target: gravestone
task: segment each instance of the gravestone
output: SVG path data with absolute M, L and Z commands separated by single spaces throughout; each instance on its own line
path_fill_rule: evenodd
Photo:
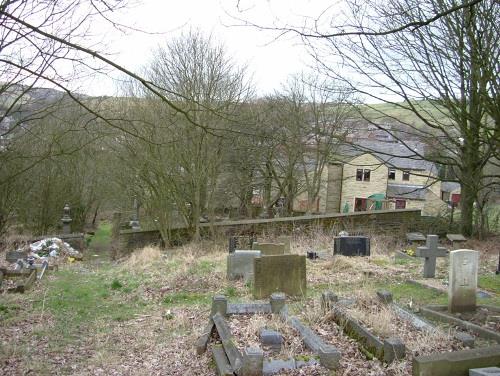
M 279 243 L 283 243 L 285 247 L 285 254 L 289 254 L 291 251 L 291 237 L 289 236 L 282 235 L 277 238 L 277 242 Z
M 139 221 L 139 204 L 137 198 L 138 197 L 134 197 L 133 206 L 133 213 L 130 221 L 129 224 L 132 230 L 139 230 L 141 229 Z
M 362 236 L 340 236 L 334 238 L 334 255 L 355 256 L 370 256 L 370 238 Z
M 247 280 L 253 276 L 254 272 L 254 266 L 253 261 L 255 257 L 261 257 L 261 252 L 257 250 L 235 250 L 235 252 L 228 255 L 227 258 L 227 279 L 232 280 L 240 278 Z
M 476 295 L 478 271 L 479 253 L 473 250 L 462 249 L 450 252 L 449 282 L 448 295 L 448 309 L 451 313 L 460 312 L 466 312 L 475 311 L 476 307 Z
M 290 296 L 301 296 L 306 294 L 306 257 L 299 255 L 276 255 L 272 256 L 265 256 L 254 258 L 254 290 L 253 294 L 255 299 L 260 299 L 265 298 L 276 292 L 282 292 Z
M 418 232 L 412 232 L 406 234 L 407 243 L 410 244 L 414 243 L 415 242 L 425 242 L 426 240 L 426 238 L 422 233 Z
M 428 235 L 427 237 L 426 246 L 418 247 L 416 251 L 416 256 L 425 258 L 424 264 L 423 277 L 426 278 L 435 278 L 436 260 L 437 257 L 443 257 L 447 256 L 447 249 L 443 247 L 438 247 L 438 243 L 439 237 L 436 235 Z
M 16 250 L 14 251 L 7 251 L 6 256 L 6 261 L 10 263 L 14 263 L 18 261 L 20 259 L 25 260 L 29 252 L 21 250 Z
M 286 248 L 284 243 L 262 243 L 256 242 L 252 244 L 252 249 L 261 251 L 263 257 L 264 256 L 278 255 L 282 255 L 286 254 Z

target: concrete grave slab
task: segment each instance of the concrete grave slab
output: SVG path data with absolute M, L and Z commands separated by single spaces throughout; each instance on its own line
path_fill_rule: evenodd
M 406 238 L 408 243 L 419 242 L 425 242 L 426 240 L 426 239 L 425 235 L 419 232 L 413 232 L 409 233 L 406 233 Z
M 261 299 L 269 296 L 275 292 L 281 292 L 291 296 L 302 296 L 306 294 L 306 257 L 299 255 L 279 255 L 275 256 L 268 256 L 258 257 L 254 259 L 254 287 L 253 295 L 255 299 Z
M 224 351 L 222 345 L 216 343 L 212 348 L 212 355 L 215 363 L 218 376 L 234 376 L 234 372 Z
M 448 308 L 450 312 L 469 312 L 476 310 L 476 297 L 479 257 L 478 251 L 463 249 L 450 252 L 449 280 L 448 297 Z
M 23 260 L 27 258 L 28 252 L 26 251 L 14 250 L 16 251 L 7 251 L 6 256 L 6 261 L 10 263 L 14 263 L 18 261 L 17 260 L 21 259 Z
M 488 367 L 484 368 L 480 368 L 470 369 L 469 372 L 469 376 L 500 376 L 500 368 L 498 367 Z
M 254 271 L 254 266 L 253 262 L 254 258 L 261 256 L 261 251 L 257 250 L 236 250 L 227 256 L 227 279 L 232 280 L 243 278 L 244 280 L 248 280 L 252 278 Z

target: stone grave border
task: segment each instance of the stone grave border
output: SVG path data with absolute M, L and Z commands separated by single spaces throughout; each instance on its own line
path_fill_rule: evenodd
M 412 376 L 447 376 L 451 375 L 458 376 L 468 376 L 470 369 L 494 366 L 500 364 L 500 345 L 495 346 L 485 347 L 478 349 L 473 349 L 433 354 L 424 356 L 418 356 L 413 359 L 412 368 Z
M 413 327 L 418 330 L 429 333 L 436 333 L 446 335 L 441 329 L 436 327 L 431 323 L 421 318 L 412 312 L 407 310 L 404 308 L 393 302 L 392 293 L 386 290 L 377 291 L 377 296 L 382 303 L 387 304 L 396 315 L 401 319 L 410 322 Z M 459 341 L 465 346 L 472 348 L 474 347 L 475 338 L 466 332 L 455 332 L 454 338 Z
M 359 342 L 360 351 L 364 353 L 368 358 L 375 357 L 388 364 L 396 360 L 405 358 L 406 347 L 402 340 L 396 337 L 392 337 L 382 340 L 365 327 L 357 320 L 351 317 L 340 308 L 340 303 L 337 296 L 331 291 L 322 292 L 321 302 L 322 308 L 333 314 L 333 319 L 341 328 L 345 334 Z
M 47 270 L 58 270 L 57 265 L 48 265 L 44 273 L 38 272 L 43 269 L 34 268 L 32 269 L 26 268 L 19 270 L 12 270 L 4 268 L 0 268 L 0 289 L 4 279 L 10 279 L 13 277 L 26 277 L 17 282 L 16 286 L 8 289 L 7 290 L 8 293 L 23 293 L 31 289 L 38 277 L 39 280 Z
M 285 302 L 285 293 L 273 293 L 270 298 L 269 303 L 229 303 L 224 295 L 217 295 L 213 297 L 209 322 L 195 344 L 197 354 L 200 355 L 206 351 L 208 344 L 213 333 L 218 332 L 222 345 L 214 345 L 212 352 L 218 375 L 270 375 L 281 370 L 297 369 L 303 366 L 319 364 L 328 369 L 338 369 L 341 354 L 334 346 L 327 344 L 307 326 L 296 317 L 288 315 L 288 308 Z M 285 322 L 298 332 L 302 338 L 305 346 L 313 352 L 319 360 L 313 359 L 308 361 L 292 358 L 286 360 L 276 359 L 278 360 L 265 359 L 262 349 L 248 347 L 244 349 L 242 354 L 234 344 L 233 337 L 225 320 L 225 316 L 237 315 L 241 314 L 277 314 Z
M 500 334 L 490 330 L 448 314 L 448 307 L 444 305 L 429 305 L 420 308 L 420 312 L 426 317 L 449 324 L 455 325 L 463 329 L 468 330 L 472 332 L 481 338 L 489 340 L 493 340 L 500 344 Z M 477 308 L 483 308 L 497 310 L 498 308 L 486 305 L 478 305 Z

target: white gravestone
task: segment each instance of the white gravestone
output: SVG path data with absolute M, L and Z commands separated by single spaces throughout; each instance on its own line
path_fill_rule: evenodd
M 476 308 L 476 296 L 479 256 L 479 252 L 473 250 L 461 249 L 450 252 L 449 280 L 448 299 L 448 307 L 450 312 L 463 312 L 474 311 Z

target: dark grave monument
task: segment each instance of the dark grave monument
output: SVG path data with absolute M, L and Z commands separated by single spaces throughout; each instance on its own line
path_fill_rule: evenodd
M 370 256 L 370 240 L 368 237 L 360 236 L 341 236 L 334 238 L 334 255 L 355 256 Z
M 257 241 L 256 236 L 252 234 L 253 235 L 243 236 L 230 236 L 229 239 L 229 253 L 233 253 L 236 249 L 246 249 L 248 250 L 253 249 L 253 243 Z

